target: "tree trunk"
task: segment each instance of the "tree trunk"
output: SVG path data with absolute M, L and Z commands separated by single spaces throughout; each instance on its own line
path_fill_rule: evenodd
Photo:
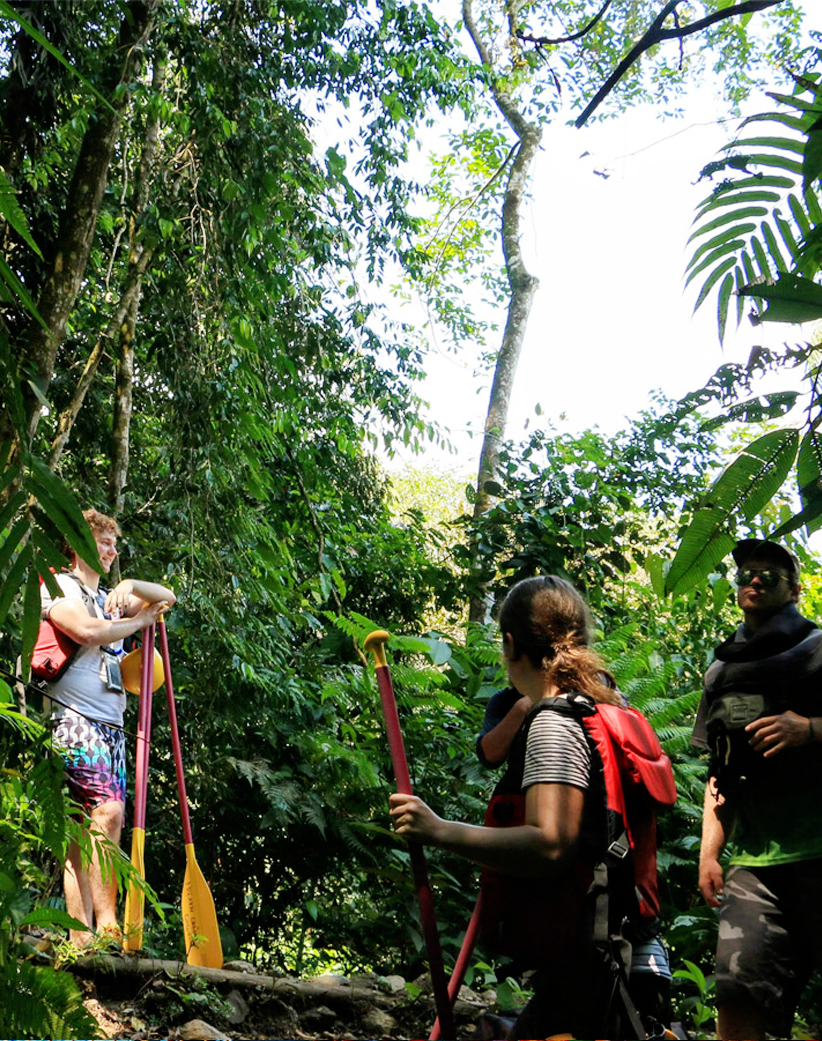
M 147 206 L 158 155 L 160 128 L 159 105 L 154 118 L 148 122 L 135 185 L 129 229 L 129 274 L 134 277 L 135 291 L 121 327 L 116 369 L 116 386 L 113 418 L 111 463 L 108 486 L 108 503 L 115 518 L 122 512 L 124 505 L 124 491 L 128 475 L 130 424 L 132 412 L 132 393 L 134 370 L 134 343 L 141 293 L 142 275 L 151 256 L 139 232 L 138 223 Z M 166 57 L 161 54 L 156 59 L 153 72 L 152 89 L 155 95 L 162 95 L 165 83 Z
M 49 458 L 49 468 L 55 469 L 69 438 L 73 424 L 83 404 L 95 376 L 107 342 L 112 341 L 127 322 L 136 300 L 139 300 L 142 275 L 151 255 L 146 253 L 143 263 L 129 272 L 129 280 L 118 305 L 106 328 L 92 349 L 69 404 L 60 415 L 56 434 L 51 447 Z
M 117 516 L 122 512 L 124 503 L 124 490 L 128 473 L 130 420 L 132 412 L 132 396 L 134 365 L 134 336 L 139 308 L 139 291 L 138 287 L 121 330 L 116 369 L 116 385 L 113 418 L 112 441 L 112 454 L 107 498 L 113 516 Z
M 79 153 L 54 249 L 51 271 L 41 292 L 37 305 L 46 328 L 34 323 L 22 350 L 21 365 L 23 370 L 28 370 L 41 393 L 45 395 L 53 375 L 57 351 L 64 339 L 68 320 L 84 278 L 114 149 L 129 95 L 126 89 L 116 91 L 117 86 L 126 87 L 133 79 L 142 56 L 142 51 L 153 27 L 157 0 L 129 0 L 128 11 L 121 24 L 116 56 L 112 63 L 108 93 L 112 99 L 110 108 L 99 105 L 90 119 Z M 25 382 L 23 388 L 26 403 L 27 427 L 18 434 L 30 440 L 36 429 L 41 411 L 40 399 Z M 0 432 L 0 442 L 3 434 L 12 434 L 8 429 Z
M 502 210 L 502 246 L 510 293 L 507 315 L 502 342 L 497 357 L 484 430 L 473 515 L 475 521 L 490 509 L 492 496 L 486 485 L 497 476 L 500 446 L 505 436 L 511 393 L 529 316 L 539 281 L 526 269 L 520 245 L 520 212 L 542 136 L 541 128 L 525 120 L 509 92 L 502 88 L 494 75 L 492 51 L 480 34 L 474 19 L 472 0 L 463 0 L 464 21 L 482 63 L 489 70 L 492 95 L 499 110 L 518 138 L 519 144 L 506 185 Z M 489 608 L 484 588 L 480 588 L 470 597 L 469 620 L 483 623 L 488 620 Z

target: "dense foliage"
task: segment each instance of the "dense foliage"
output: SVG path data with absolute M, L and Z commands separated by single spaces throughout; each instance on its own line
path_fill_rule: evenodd
M 566 574 L 587 593 L 602 632 L 602 648 L 625 691 L 652 717 L 676 762 L 682 799 L 665 824 L 666 919 L 676 958 L 708 966 L 711 917 L 695 907 L 695 848 L 703 769 L 686 747 L 701 675 L 719 632 L 733 624 L 729 584 L 717 562 L 677 595 L 664 596 L 666 572 L 685 522 L 722 459 L 708 421 L 691 405 L 660 407 L 615 438 L 540 432 L 523 445 L 502 444 L 492 508 L 477 517 L 433 517 L 426 500 L 404 503 L 371 454 L 375 446 L 439 436 L 421 417 L 413 383 L 424 366 L 421 338 L 370 301 L 369 289 L 402 264 L 437 292 L 438 251 L 420 251 L 419 192 L 404 163 L 422 124 L 444 113 L 476 118 L 485 72 L 463 60 L 450 26 L 421 3 L 225 2 L 160 4 L 150 0 L 74 4 L 3 2 L 0 272 L 0 465 L 0 660 L 6 675 L 30 652 L 37 629 L 40 579 L 61 562 L 60 539 L 91 560 L 95 549 L 78 510 L 89 504 L 117 515 L 124 530 L 119 572 L 170 582 L 180 598 L 167 623 L 198 859 L 215 897 L 225 950 L 295 972 L 364 965 L 413 977 L 423 964 L 405 850 L 386 826 L 391 771 L 374 679 L 359 649 L 371 628 L 386 627 L 413 783 L 445 815 L 480 820 L 493 777 L 476 760 L 473 745 L 488 695 L 503 682 L 494 631 L 464 624 L 464 604 L 481 589 L 496 597 L 516 578 L 539 571 Z M 52 881 L 70 830 L 56 768 L 35 722 L 37 691 L 28 690 L 29 718 L 19 716 L 4 685 L 0 721 L 4 771 L 0 788 L 0 989 L 37 998 L 7 1006 L 16 1034 L 89 1036 L 75 990 L 49 968 L 18 962 L 20 930 L 38 923 L 64 927 Z M 185 866 L 168 729 L 158 698 L 153 726 L 145 872 L 158 901 L 147 911 L 146 948 L 181 954 L 178 905 Z M 447 963 L 452 960 L 476 893 L 476 874 L 467 863 L 431 856 Z M 602 54 L 613 58 L 649 5 L 616 4 L 617 18 L 598 29 Z M 546 63 L 535 6 L 522 7 L 520 73 Z M 480 177 L 499 166 L 507 146 L 496 130 L 466 137 Z M 480 331 L 445 281 L 443 315 L 463 337 Z M 662 63 L 648 80 L 665 99 L 678 72 Z M 480 231 L 454 254 L 457 274 L 471 270 Z M 555 110 L 553 85 L 528 100 L 534 117 Z M 601 73 L 594 60 L 575 66 L 589 86 Z M 448 202 L 446 162 L 433 203 Z M 579 4 L 542 5 L 560 20 Z M 751 513 L 739 533 L 773 524 Z M 638 71 L 624 86 L 629 98 L 643 83 Z

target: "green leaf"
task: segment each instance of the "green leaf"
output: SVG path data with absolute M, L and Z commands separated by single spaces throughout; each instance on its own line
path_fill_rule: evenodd
M 665 591 L 664 562 L 660 555 L 656 553 L 650 553 L 646 555 L 644 563 L 644 568 L 649 576 L 654 593 L 658 596 L 663 596 Z
M 766 216 L 768 212 L 766 208 L 761 206 L 751 206 L 738 211 L 722 214 L 707 224 L 702 226 L 692 233 L 688 240 L 688 245 L 695 239 L 716 229 L 724 226 L 734 221 L 744 221 L 754 217 L 758 218 Z
M 809 217 L 815 230 L 822 222 L 822 208 L 816 195 L 812 190 L 804 194 L 804 199 Z
M 770 278 L 772 273 L 767 254 L 759 239 L 755 236 L 752 236 L 750 242 L 751 247 L 761 276 L 765 278 Z
M 687 272 L 698 261 L 701 256 L 723 244 L 752 232 L 757 228 L 756 224 L 752 223 L 737 225 L 727 229 L 718 235 L 713 237 L 708 241 L 700 245 L 691 259 L 686 269 Z
M 747 139 L 738 139 L 728 145 L 724 146 L 724 150 L 734 150 L 742 148 L 759 147 L 772 148 L 780 152 L 787 151 L 802 155 L 804 145 L 802 141 L 796 138 L 764 136 Z
M 36 255 L 42 259 L 42 254 L 39 248 L 31 236 L 27 220 L 17 200 L 17 195 L 4 171 L 0 170 L 0 213 L 27 244 Z
M 779 202 L 782 196 L 778 193 L 759 189 L 760 190 L 749 190 L 719 195 L 697 212 L 694 223 L 710 212 L 722 207 L 763 202 Z
M 0 628 L 4 623 L 13 599 L 17 594 L 31 563 L 31 550 L 27 545 L 19 554 L 13 564 L 0 589 Z
M 735 267 L 736 261 L 732 256 L 726 260 L 716 269 L 712 273 L 706 280 L 701 289 L 694 307 L 694 312 L 699 308 L 713 287 L 731 268 Z
M 95 541 L 76 501 L 63 483 L 48 467 L 42 460 L 28 453 L 24 458 L 24 464 L 29 472 L 28 485 L 45 513 L 65 538 L 77 555 L 96 570 L 102 572 Z
M 781 236 L 790 256 L 795 256 L 798 251 L 798 244 L 794 235 L 793 230 L 790 224 L 781 214 L 777 209 L 774 214 L 774 220 Z
M 718 202 L 724 196 L 749 189 L 764 189 L 769 188 L 790 189 L 796 185 L 796 179 L 774 174 L 758 173 L 751 176 L 739 178 L 721 183 L 704 199 L 697 206 L 698 212 L 710 207 L 711 203 Z
M 13 292 L 21 301 L 29 312 L 44 330 L 49 328 L 38 312 L 35 302 L 30 296 L 26 288 L 4 259 L 0 256 L 0 276 Z
M 666 581 L 666 592 L 678 594 L 683 593 L 705 579 L 735 544 L 734 530 L 739 519 L 750 520 L 767 504 L 785 480 L 796 457 L 799 436 L 798 431 L 790 429 L 770 432 L 747 446 L 716 480 L 699 504 L 679 546 Z
M 742 265 L 749 283 L 753 283 L 758 276 L 757 275 L 752 260 L 748 252 L 743 250 L 741 256 Z
M 60 908 L 38 908 L 25 916 L 18 925 L 23 926 L 58 926 L 68 929 L 86 930 L 88 927 Z
M 0 0 L 0 15 L 16 22 L 44 49 L 50 54 L 72 74 L 77 77 L 94 96 L 114 114 L 115 110 L 107 100 L 87 79 L 77 72 L 76 68 L 70 63 L 60 51 L 56 48 L 25 19 L 20 14 L 7 0 Z
M 36 523 L 32 530 L 32 540 L 35 547 L 38 551 L 39 559 L 42 563 L 42 568 L 38 562 L 38 570 L 40 574 L 48 573 L 50 568 L 59 571 L 67 566 L 67 561 L 63 552 L 43 531 Z
M 770 256 L 776 266 L 778 271 L 783 272 L 788 272 L 788 266 L 785 262 L 773 231 L 768 223 L 763 221 L 760 226 L 761 231 Z
M 794 95 L 786 95 L 776 92 L 767 91 L 767 96 L 780 103 L 803 112 L 817 112 L 815 102 L 807 102 Z
M 0 512 L 0 535 L 8 527 L 11 521 L 15 516 L 25 505 L 28 500 L 28 494 L 24 491 L 20 490 L 12 496 Z
M 753 165 L 784 169 L 801 176 L 802 172 L 802 166 L 801 162 L 781 155 L 777 156 L 765 153 L 757 153 L 753 154 L 747 154 L 740 158 L 747 164 Z
M 717 314 L 720 343 L 724 342 L 729 301 L 734 289 L 735 279 L 733 273 L 727 273 L 720 288 L 717 300 Z
M 724 257 L 729 253 L 735 253 L 738 248 L 742 248 L 745 244 L 745 240 L 733 240 L 708 254 L 688 275 L 685 282 L 685 287 L 687 287 L 695 277 Z M 731 256 L 732 267 L 736 264 L 735 256 Z
M 11 529 L 8 535 L 0 545 L 0 574 L 4 571 L 8 564 L 13 554 L 30 528 L 30 522 L 27 516 L 23 516 L 17 520 Z
M 822 119 L 817 119 L 807 131 L 803 162 L 803 189 L 805 193 L 809 191 L 813 182 L 822 176 Z
M 40 580 L 37 570 L 32 566 L 27 578 L 24 595 L 22 629 L 22 637 L 21 656 L 24 672 L 24 679 L 28 678 L 29 667 L 32 655 L 39 631 L 41 615 Z
M 777 279 L 767 278 L 745 286 L 739 291 L 742 296 L 757 297 L 767 302 L 767 308 L 759 317 L 760 321 L 799 323 L 822 318 L 822 285 L 800 276 L 789 274 L 781 274 Z
M 27 443 L 27 428 L 26 411 L 21 390 L 20 380 L 18 376 L 16 360 L 12 356 L 10 351 L 7 337 L 0 332 L 0 398 L 6 407 L 18 436 L 23 443 Z M 11 472 L 16 476 L 17 467 L 10 467 Z M 9 471 L 3 474 L 5 479 Z
M 728 601 L 733 590 L 731 582 L 724 578 L 721 578 L 712 585 L 712 603 L 715 611 L 719 611 Z
M 744 312 L 745 301 L 743 297 L 739 295 L 739 291 L 745 283 L 745 278 L 744 271 L 738 265 L 734 271 L 736 306 L 736 310 L 737 326 L 740 323 Z
M 809 535 L 822 527 L 822 434 L 817 430 L 811 430 L 803 439 L 800 445 L 796 467 L 802 510 L 787 521 L 774 533 L 774 537 L 782 537 L 804 525 Z
M 800 201 L 795 195 L 791 194 L 787 200 L 789 208 L 793 217 L 796 222 L 802 236 L 807 237 L 812 230 L 812 226 L 804 207 Z

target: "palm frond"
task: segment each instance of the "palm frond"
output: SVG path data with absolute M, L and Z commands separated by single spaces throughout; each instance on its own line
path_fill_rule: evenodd
M 739 127 L 765 131 L 749 136 L 745 135 L 722 147 L 722 157 L 704 167 L 702 177 L 723 178 L 697 208 L 691 242 L 698 243 L 686 266 L 686 285 L 703 275 L 694 310 L 699 309 L 717 285 L 717 318 L 720 341 L 724 339 L 732 296 L 755 280 L 775 278 L 781 274 L 798 273 L 813 278 L 821 266 L 813 258 L 812 234 L 819 223 L 820 205 L 816 165 L 812 158 L 816 128 L 822 114 L 822 100 L 809 79 L 798 85 L 796 95 L 769 94 L 780 108 L 748 118 Z M 743 304 L 738 298 L 735 310 L 737 323 L 742 319 Z M 754 306 L 760 306 L 754 293 Z

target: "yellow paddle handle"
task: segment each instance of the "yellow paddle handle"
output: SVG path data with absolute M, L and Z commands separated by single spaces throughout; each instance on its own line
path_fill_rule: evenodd
M 384 630 L 375 630 L 368 635 L 365 640 L 363 645 L 365 650 L 372 653 L 377 667 L 385 667 L 387 663 L 384 650 L 384 645 L 390 638 L 390 634 Z

